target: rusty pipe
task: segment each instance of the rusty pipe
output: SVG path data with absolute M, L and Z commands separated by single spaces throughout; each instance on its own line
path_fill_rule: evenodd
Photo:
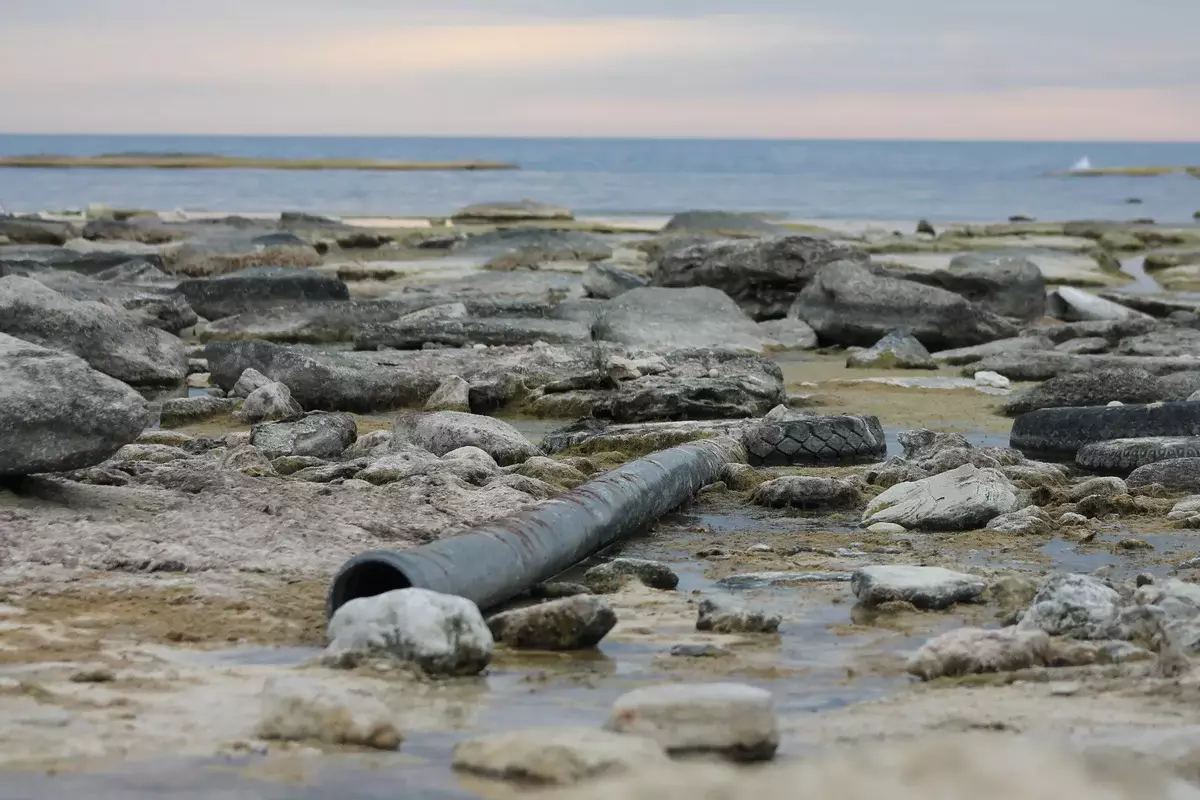
M 682 505 L 704 486 L 717 480 L 725 464 L 746 459 L 741 442 L 724 437 L 685 444 L 658 452 L 614 469 L 564 494 L 511 517 L 493 521 L 460 534 L 408 550 L 373 550 L 357 555 L 345 563 L 333 579 L 327 598 L 327 615 L 331 615 L 349 600 L 404 588 L 421 588 L 472 599 L 482 610 L 494 607 L 565 571 L 592 554 L 624 536 L 643 530 L 664 514 Z

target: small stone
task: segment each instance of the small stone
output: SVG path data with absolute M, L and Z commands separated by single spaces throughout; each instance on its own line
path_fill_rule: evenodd
M 329 646 L 326 652 L 334 661 L 347 653 L 386 654 L 415 663 L 430 675 L 472 675 L 481 672 L 491 660 L 493 637 L 477 606 L 467 599 L 415 588 L 409 588 L 349 601 L 335 612 L 329 623 Z
M 878 522 L 870 525 L 865 529 L 868 533 L 884 535 L 897 535 L 906 534 L 907 530 L 902 526 L 894 523 Z
M 739 633 L 760 633 L 767 634 L 777 632 L 781 621 L 780 616 L 755 609 L 748 608 L 728 599 L 705 598 L 699 605 L 696 630 L 726 634 Z
M 461 376 L 451 375 L 443 380 L 435 392 L 430 396 L 425 405 L 425 410 L 430 412 L 443 411 L 470 412 L 469 385 Z
M 918 221 L 916 229 L 916 233 L 922 235 L 935 236 L 937 235 L 936 230 L 930 222 L 924 219 Z
M 1118 541 L 1114 546 L 1114 550 L 1125 550 L 1129 551 L 1140 550 L 1153 550 L 1155 546 L 1143 540 L 1134 538 L 1128 538 Z
M 997 630 L 962 628 L 945 633 L 925 643 L 908 662 L 907 671 L 926 681 L 944 677 L 956 677 L 974 674 L 1012 671 L 1047 665 L 1051 651 L 1050 636 L 1042 631 L 1029 631 L 1008 627 Z
M 760 484 L 755 490 L 751 499 L 755 504 L 776 508 L 788 506 L 805 509 L 810 508 L 852 508 L 862 502 L 861 485 L 857 478 L 843 478 L 796 476 L 786 476 Z
M 708 643 L 699 644 L 695 643 L 685 643 L 672 646 L 669 654 L 674 657 L 702 658 L 719 657 L 732 655 L 732 651 L 725 647 Z
M 866 367 L 880 369 L 937 369 L 938 365 L 929 352 L 910 332 L 896 330 L 887 334 L 870 348 L 851 353 L 846 362 L 846 367 Z
M 1076 502 L 1093 495 L 1099 495 L 1105 497 L 1128 494 L 1128 489 L 1124 480 L 1116 477 L 1098 477 L 1086 480 L 1072 487 L 1069 493 L 1069 497 L 1072 502 Z
M 985 529 L 996 532 L 1014 535 L 1042 535 L 1049 534 L 1052 529 L 1052 523 L 1047 513 L 1036 505 L 1032 505 L 1023 509 L 996 517 L 989 522 Z
M 495 640 L 517 649 L 558 651 L 588 649 L 596 646 L 616 624 L 617 617 L 610 605 L 602 599 L 593 595 L 578 595 L 498 614 L 488 619 L 487 623 Z
M 242 373 L 229 393 L 229 397 L 248 398 L 254 391 L 272 383 L 271 379 L 252 368 L 246 368 Z
M 1011 381 L 1006 377 L 998 373 L 991 371 L 979 371 L 974 373 L 973 378 L 978 386 L 1006 389 L 1011 387 Z
M 617 699 L 605 729 L 617 732 L 645 736 L 655 741 L 669 753 L 677 755 L 716 753 L 738 761 L 763 761 L 773 758 L 779 743 L 779 731 L 771 694 L 759 688 L 736 683 L 707 683 L 703 684 L 670 684 L 637 689 Z
M 1055 682 L 1048 685 L 1051 696 L 1067 697 L 1077 695 L 1082 689 L 1082 684 L 1078 682 Z
M 260 387 L 249 394 L 236 416 L 241 420 L 252 424 L 270 421 L 288 421 L 298 419 L 303 416 L 303 410 L 293 398 L 287 386 L 277 381 Z
M 1155 582 L 1155 577 L 1150 573 L 1143 572 L 1136 576 L 1135 583 L 1138 588 L 1149 585 L 1153 585 Z
M 666 565 L 655 561 L 630 558 L 616 558 L 610 561 L 592 568 L 585 573 L 583 583 L 594 591 L 603 594 L 618 591 L 627 578 L 634 578 L 651 588 L 663 590 L 675 590 L 679 581 L 678 575 Z
M 748 553 L 773 553 L 774 549 L 772 546 L 764 543 L 760 543 L 751 546 L 745 551 Z
M 490 735 L 462 742 L 455 746 L 452 755 L 452 768 L 502 780 L 524 781 L 540 784 L 567 785 L 588 779 L 628 772 L 634 769 L 669 764 L 669 760 L 660 745 L 651 739 L 589 728 L 539 728 Z
M 1073 512 L 1066 512 L 1060 516 L 1058 521 L 1060 525 L 1067 526 L 1086 526 L 1089 522 L 1088 518 L 1080 514 Z
M 290 677 L 268 679 L 262 694 L 262 714 L 256 735 L 269 740 L 298 741 L 314 741 L 334 745 L 351 745 L 383 750 L 396 750 L 404 739 L 393 720 L 391 712 L 379 701 L 367 695 L 355 694 L 317 681 Z
M 893 601 L 909 602 L 920 610 L 939 610 L 947 608 L 955 603 L 976 601 L 987 588 L 987 584 L 978 577 L 937 567 L 897 566 L 873 566 L 856 570 L 851 579 L 851 589 L 861 604 L 870 607 Z

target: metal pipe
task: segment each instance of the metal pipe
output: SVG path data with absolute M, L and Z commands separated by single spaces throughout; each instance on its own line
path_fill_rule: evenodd
M 739 440 L 723 437 L 676 446 L 637 460 L 606 473 L 558 497 L 509 518 L 493 521 L 461 534 L 405 551 L 377 550 L 361 553 L 344 564 L 333 580 L 326 601 L 329 616 L 347 601 L 412 586 L 467 598 L 486 611 L 559 574 L 618 539 L 645 528 L 666 513 L 680 506 L 701 488 L 717 480 L 726 463 L 745 460 L 745 452 Z

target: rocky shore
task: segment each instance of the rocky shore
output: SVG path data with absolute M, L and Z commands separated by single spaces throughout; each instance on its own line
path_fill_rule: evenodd
M 79 780 L 157 787 L 150 763 L 174 760 L 173 785 L 202 784 L 215 757 L 231 790 L 297 778 L 332 797 L 379 780 L 448 797 L 507 797 L 532 787 L 549 797 L 642 797 L 722 790 L 727 797 L 874 796 L 905 776 L 911 796 L 1189 797 L 1196 789 L 1195 656 L 1200 644 L 1200 342 L 1200 225 L 1024 221 L 909 231 L 824 229 L 720 211 L 680 214 L 659 231 L 615 233 L 556 207 L 525 201 L 465 208 L 452 219 L 386 224 L 288 212 L 272 219 L 90 209 L 85 215 L 0 216 L 0 714 L 0 762 L 23 797 L 60 796 Z M 588 481 L 670 447 L 715 438 L 737 456 L 675 513 L 496 609 L 413 585 L 325 609 L 329 581 L 347 559 L 370 549 L 412 550 L 565 498 L 588 513 Z

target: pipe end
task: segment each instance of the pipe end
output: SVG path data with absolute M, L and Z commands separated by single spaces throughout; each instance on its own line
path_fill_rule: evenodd
M 337 574 L 331 584 L 326 605 L 327 618 L 331 618 L 341 606 L 354 599 L 375 596 L 399 589 L 412 588 L 413 584 L 398 562 L 397 554 L 391 551 L 382 550 L 363 553 L 348 561 Z

